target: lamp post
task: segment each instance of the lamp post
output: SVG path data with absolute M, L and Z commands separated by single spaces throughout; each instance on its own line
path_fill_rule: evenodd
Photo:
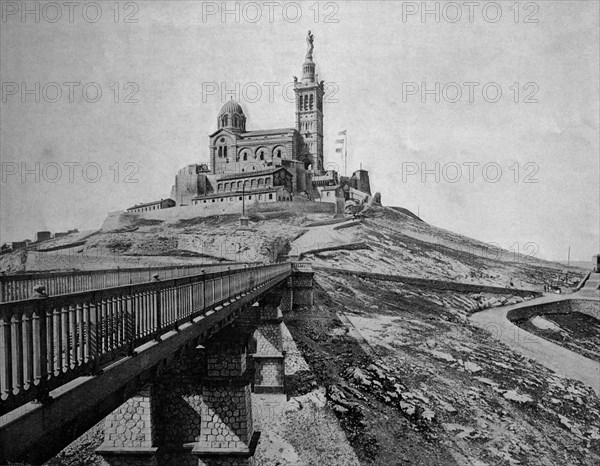
M 242 193 L 243 209 L 242 216 L 245 217 L 245 188 L 246 180 L 243 181 L 242 189 Z
M 240 229 L 248 229 L 249 227 L 249 220 L 247 216 L 246 218 L 245 211 L 245 187 L 246 181 L 245 179 L 242 185 L 242 206 L 243 208 L 242 215 L 240 218 Z

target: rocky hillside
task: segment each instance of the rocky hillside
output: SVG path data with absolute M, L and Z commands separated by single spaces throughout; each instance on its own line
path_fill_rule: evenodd
M 572 287 L 584 276 L 584 271 L 502 250 L 427 224 L 403 208 L 369 207 L 360 218 L 335 219 L 319 213 L 268 212 L 252 216 L 249 230 L 239 230 L 237 216 L 190 219 L 172 223 L 139 222 L 122 231 L 99 232 L 88 238 L 78 254 L 80 268 L 89 267 L 86 257 L 100 256 L 109 261 L 136 258 L 150 264 L 160 261 L 202 260 L 273 261 L 289 255 L 311 260 L 317 269 L 314 309 L 285 314 L 285 323 L 291 334 L 286 365 L 286 388 L 291 398 L 280 417 L 259 422 L 264 435 L 257 456 L 257 464 L 267 466 L 327 464 L 333 466 L 353 464 L 388 465 L 499 465 L 596 464 L 600 459 L 600 401 L 592 389 L 578 382 L 561 378 L 536 362 L 528 360 L 468 321 L 468 316 L 479 309 L 515 303 L 532 297 L 522 289 L 541 291 L 543 283 Z M 79 464 L 97 459 L 92 452 L 102 439 L 99 426 L 64 451 L 51 464 Z M 459 286 L 443 289 L 438 286 L 443 281 L 459 282 Z M 413 277 L 413 281 L 390 279 L 390 275 Z M 292 370 L 287 370 L 293 358 L 303 362 Z M 468 285 L 477 285 L 484 291 L 474 292 Z
M 111 259 L 123 266 L 163 264 L 171 258 L 175 261 L 257 261 L 272 262 L 290 254 L 309 259 L 316 265 L 389 274 L 439 279 L 507 287 L 539 289 L 542 284 L 557 283 L 563 286 L 574 286 L 583 275 L 581 270 L 537 259 L 534 254 L 528 256 L 501 249 L 427 224 L 405 209 L 375 206 L 365 209 L 359 218 L 334 219 L 324 213 L 262 212 L 250 216 L 250 230 L 239 230 L 238 215 L 230 215 L 188 219 L 171 222 L 140 220 L 133 222 L 124 230 L 100 231 L 87 237 L 84 244 L 64 251 L 53 251 L 53 260 L 41 260 L 42 253 L 16 253 L 2 256 L 1 269 L 8 272 L 43 269 L 80 269 L 108 267 Z M 61 255 L 69 257 L 61 263 Z
M 466 316 L 478 307 L 479 295 L 438 290 L 330 272 L 317 272 L 318 289 L 313 310 L 286 315 L 286 323 L 310 369 L 289 379 L 289 388 L 292 396 L 310 392 L 314 384 L 326 388 L 329 409 L 335 413 L 361 463 L 372 465 L 560 465 L 597 464 L 600 459 L 600 400 L 593 390 L 579 382 L 562 378 L 541 365 L 516 353 L 485 331 L 470 324 Z

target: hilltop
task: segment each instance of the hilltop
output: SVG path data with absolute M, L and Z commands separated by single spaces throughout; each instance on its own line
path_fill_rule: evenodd
M 238 215 L 226 215 L 178 220 L 167 222 L 132 217 L 127 225 L 117 229 L 100 230 L 86 237 L 71 248 L 64 237 L 59 243 L 49 239 L 44 248 L 64 247 L 49 253 L 21 251 L 3 256 L 0 268 L 8 272 L 67 269 L 84 270 L 115 266 L 126 267 L 188 262 L 242 261 L 274 262 L 290 255 L 310 260 L 315 265 L 374 272 L 506 287 L 538 289 L 545 283 L 558 282 L 563 285 L 574 285 L 582 275 L 583 270 L 496 248 L 490 245 L 428 224 L 409 211 L 401 208 L 372 206 L 365 208 L 357 221 L 350 218 L 332 219 L 329 214 L 288 211 L 277 209 L 250 214 L 250 230 L 239 229 Z

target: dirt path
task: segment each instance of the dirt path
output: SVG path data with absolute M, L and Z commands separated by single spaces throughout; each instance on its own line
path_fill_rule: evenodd
M 479 327 L 491 332 L 491 338 L 500 340 L 523 355 L 537 361 L 562 376 L 580 381 L 593 388 L 596 393 L 600 396 L 600 364 L 551 342 L 529 333 L 515 325 L 507 317 L 507 313 L 511 310 L 545 303 L 556 302 L 576 297 L 578 295 L 565 295 L 561 297 L 553 296 L 546 296 L 515 305 L 498 308 L 493 308 L 474 314 L 470 317 L 471 322 Z
M 334 227 L 341 225 L 337 224 L 325 225 L 312 227 L 304 234 L 291 243 L 292 253 L 298 254 L 302 254 L 308 251 L 325 247 L 334 246 L 348 242 L 347 235 L 344 234 L 344 230 L 340 231 L 334 230 Z

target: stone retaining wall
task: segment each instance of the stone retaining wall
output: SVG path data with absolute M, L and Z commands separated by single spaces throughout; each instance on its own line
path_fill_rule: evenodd
M 596 319 L 600 320 L 600 301 L 594 300 L 586 300 L 568 299 L 553 302 L 521 307 L 512 310 L 507 313 L 507 318 L 511 321 L 516 321 L 527 320 L 539 315 L 558 314 L 570 314 L 576 312 L 588 315 Z
M 138 219 L 153 220 L 158 220 L 166 222 L 172 222 L 180 220 L 229 214 L 241 214 L 241 206 L 237 203 L 219 203 L 204 204 L 181 206 L 153 211 L 136 213 L 123 212 L 111 212 L 103 223 L 101 230 L 106 231 L 128 227 L 135 224 Z M 256 204 L 249 202 L 246 206 L 247 215 L 255 213 L 277 212 L 312 213 L 326 213 L 332 215 L 336 213 L 336 204 L 301 201 L 290 201 L 261 204 Z

